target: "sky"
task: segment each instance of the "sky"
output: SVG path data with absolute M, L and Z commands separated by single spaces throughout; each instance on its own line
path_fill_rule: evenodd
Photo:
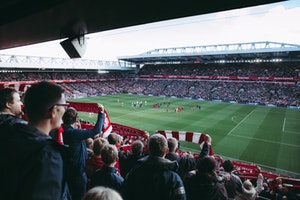
M 283 2 L 232 10 L 195 16 L 146 24 L 107 31 L 86 35 L 87 49 L 82 59 L 108 60 L 112 61 L 116 60 L 120 56 L 128 56 L 141 54 L 154 49 L 163 48 L 195 46 L 223 44 L 267 41 L 288 43 L 300 45 L 300 28 L 299 24 L 300 14 L 300 0 L 291 0 Z M 1 50 L 0 54 L 36 56 L 47 57 L 68 58 L 68 56 L 60 45 L 61 40 L 54 41 L 10 49 Z

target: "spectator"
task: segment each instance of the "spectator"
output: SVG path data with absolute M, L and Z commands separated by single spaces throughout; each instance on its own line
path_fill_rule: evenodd
M 101 150 L 102 150 L 104 146 L 108 144 L 108 142 L 106 139 L 102 138 L 98 138 L 94 140 L 94 145 L 93 150 L 94 154 L 90 157 L 88 157 L 86 164 L 86 172 L 88 180 L 89 183 L 91 179 L 95 172 L 103 167 L 104 164 L 102 160 L 101 154 Z
M 15 123 L 27 123 L 26 121 L 20 118 L 22 115 L 22 108 L 23 104 L 22 102 L 19 94 L 15 89 L 11 88 L 5 88 L 0 90 L 0 125 L 1 125 L 5 123 L 9 125 L 11 125 Z
M 254 187 L 250 180 L 245 180 L 243 183 L 243 192 L 239 194 L 236 196 L 236 200 L 254 200 L 258 197 L 260 193 L 263 189 L 263 178 L 262 174 L 259 174 L 257 179 L 256 186 L 257 187 Z
M 92 156 L 94 154 L 93 150 L 94 140 L 93 138 L 89 138 L 85 139 L 85 141 L 87 149 L 88 158 Z
M 202 198 L 200 199 L 211 200 L 216 200 L 214 199 L 223 200 L 228 199 L 226 189 L 222 180 L 216 173 L 215 168 L 216 170 L 216 162 L 214 158 L 209 156 L 205 156 L 200 162 L 197 168 L 197 173 L 186 178 L 185 181 L 185 186 L 187 195 L 187 199 L 192 200 L 198 200 L 200 196 Z
M 68 187 L 66 186 L 64 170 L 64 162 L 63 162 L 65 147 L 59 144 L 48 135 L 50 131 L 59 127 L 63 115 L 67 105 L 64 98 L 64 89 L 58 85 L 48 82 L 40 82 L 31 86 L 26 92 L 24 100 L 26 113 L 28 117 L 28 124 L 16 123 L 11 127 L 10 132 L 3 133 L 1 129 L 0 150 L 0 157 L 1 161 L 0 170 L 0 175 L 1 189 L 0 193 L 1 199 L 10 199 L 14 200 L 25 199 L 53 199 L 57 200 L 62 199 L 70 199 L 68 195 Z M 13 148 L 13 151 L 8 149 Z
M 178 171 L 177 171 L 183 181 L 185 177 L 188 173 L 196 168 L 198 159 L 193 156 L 188 154 L 184 155 L 183 154 L 179 155 L 179 154 L 175 152 L 178 150 L 178 142 L 176 138 L 169 138 L 167 139 L 168 143 L 169 153 L 167 154 L 165 158 L 170 160 L 173 161 L 177 161 L 179 166 Z
M 183 183 L 180 177 L 176 172 L 178 166 L 177 162 L 166 159 L 165 160 L 165 156 L 168 150 L 167 141 L 163 135 L 155 134 L 150 137 L 148 145 L 149 151 L 149 155 L 139 160 L 137 164 L 128 174 L 126 178 L 124 183 L 123 194 L 123 198 L 127 200 L 135 200 L 139 199 L 150 200 L 173 200 L 186 199 Z
M 87 183 L 87 176 L 85 172 L 87 156 L 87 151 L 85 141 L 85 139 L 93 137 L 101 132 L 103 126 L 104 120 L 104 108 L 102 104 L 98 104 L 98 109 L 99 113 L 98 116 L 97 121 L 94 127 L 90 129 L 81 129 L 76 127 L 75 125 L 77 121 L 77 115 L 78 113 L 76 109 L 72 107 L 68 108 L 63 116 L 63 123 L 62 125 L 64 130 L 63 135 L 64 143 L 69 146 L 70 159 L 68 172 L 69 172 L 67 181 L 68 181 L 69 186 L 72 197 L 73 200 L 78 200 L 82 198 L 86 191 Z
M 202 147 L 200 144 L 201 148 L 201 151 L 199 157 L 202 158 L 203 158 L 209 155 L 212 156 L 214 154 L 212 150 L 211 141 L 212 143 L 212 137 L 211 139 L 210 135 L 206 134 Z
M 119 149 L 121 147 L 122 143 L 122 136 L 116 133 L 110 133 L 107 138 L 107 139 L 109 143 L 110 144 L 114 145 Z
M 165 157 L 167 159 L 172 160 L 170 161 L 176 160 L 174 161 L 179 161 L 180 157 L 179 154 L 176 153 L 176 152 L 178 149 L 178 143 L 177 139 L 172 137 L 173 138 L 169 138 L 167 139 L 168 147 L 169 150 L 168 153 Z
M 188 173 L 196 169 L 197 165 L 197 164 L 201 158 L 208 155 L 209 151 L 209 146 L 206 141 L 201 150 L 200 155 L 201 156 L 195 157 L 190 154 L 179 154 L 175 152 L 178 150 L 178 142 L 176 138 L 169 138 L 167 139 L 168 143 L 169 153 L 166 155 L 166 159 L 168 159 L 172 161 L 177 161 L 179 165 L 178 172 L 183 181 L 188 174 Z M 209 142 L 211 141 L 210 137 L 205 137 L 210 139 Z
M 264 182 L 263 185 L 263 191 L 260 192 L 258 200 L 259 199 L 268 199 L 272 200 L 274 199 L 278 199 L 280 198 L 278 194 L 275 191 L 271 189 L 268 182 Z
M 122 144 L 123 139 L 122 136 L 116 133 L 110 133 L 107 138 L 107 139 L 109 143 L 110 144 L 116 146 L 116 147 L 118 150 L 119 152 L 120 150 L 120 148 Z M 116 164 L 115 162 L 115 166 L 118 170 L 118 173 L 121 174 L 121 172 L 119 160 L 117 160 Z
M 101 169 L 96 171 L 93 176 L 91 180 L 91 187 L 100 186 L 104 186 L 120 191 L 121 186 L 122 186 L 124 180 L 118 173 L 117 168 L 114 167 L 117 161 L 118 157 L 118 152 L 117 148 L 113 145 L 105 145 L 101 151 L 101 155 L 104 165 Z
M 233 200 L 234 200 L 237 194 L 243 192 L 242 186 L 242 182 L 239 176 L 238 176 L 233 173 L 234 169 L 234 166 L 231 160 L 225 160 L 223 164 L 224 173 L 225 187 L 227 191 L 228 197 L 228 199 Z
M 142 141 L 138 140 L 135 140 L 131 145 L 131 153 L 130 151 L 127 155 L 123 155 L 126 153 L 122 151 L 118 154 L 123 154 L 120 158 L 119 162 L 120 162 L 121 173 L 122 177 L 126 177 L 127 173 L 134 167 L 138 160 L 144 157 L 145 155 L 144 149 L 144 145 Z
M 110 188 L 101 186 L 97 186 L 89 190 L 84 196 L 82 200 L 123 200 L 119 193 L 114 190 Z
M 271 196 L 272 199 L 282 199 L 295 200 L 299 200 L 299 194 L 297 194 L 297 190 L 295 190 L 291 187 L 289 186 L 293 186 L 293 185 L 289 183 L 285 183 L 285 178 L 278 176 L 280 177 L 277 177 L 270 182 L 269 183 L 268 188 L 267 185 L 265 183 L 263 184 L 264 188 L 264 191 L 259 192 L 259 196 L 263 196 L 263 197 L 267 196 L 267 197 Z

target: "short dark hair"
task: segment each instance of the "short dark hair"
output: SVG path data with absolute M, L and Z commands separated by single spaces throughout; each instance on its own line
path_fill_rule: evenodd
M 216 161 L 213 157 L 209 156 L 205 156 L 199 163 L 197 169 L 198 167 L 198 173 L 204 174 L 208 173 L 206 174 L 211 174 L 215 171 L 216 167 Z
M 155 134 L 151 136 L 148 143 L 149 152 L 151 156 L 156 156 L 163 157 L 165 155 L 167 148 L 168 150 L 167 140 L 163 135 L 159 134 Z
M 76 122 L 77 121 L 77 117 L 78 113 L 76 109 L 72 107 L 68 107 L 70 108 L 67 108 L 62 118 L 64 124 L 69 125 L 70 125 Z
M 116 133 L 110 133 L 107 138 L 107 139 L 109 143 L 110 144 L 114 145 L 117 144 L 118 141 L 122 139 L 120 135 Z
M 13 94 L 18 92 L 13 88 L 4 88 L 0 90 L 0 111 L 3 111 L 6 107 L 6 103 L 12 103 L 13 101 Z
M 178 146 L 178 142 L 176 138 L 170 137 L 172 138 L 169 138 L 167 139 L 168 143 L 168 147 L 170 152 L 175 152 L 175 151 Z
M 234 163 L 233 165 L 232 161 L 228 160 L 225 160 L 222 166 L 223 166 L 224 170 L 227 172 L 232 172 L 234 169 Z
M 63 94 L 65 90 L 60 85 L 53 83 L 45 81 L 43 81 L 36 84 L 34 84 L 29 88 L 26 91 L 24 99 L 25 111 L 30 121 L 37 121 L 43 118 L 44 118 L 45 113 L 49 111 L 50 108 L 62 98 L 62 94 Z
M 132 148 L 132 153 L 135 155 L 141 155 L 143 153 L 144 145 L 142 142 L 143 141 L 137 140 L 135 141 L 131 144 Z
M 102 161 L 105 163 L 103 164 L 109 165 L 115 162 L 118 158 L 118 151 L 116 147 L 116 146 L 109 144 L 108 144 L 104 146 L 101 151 L 101 155 Z

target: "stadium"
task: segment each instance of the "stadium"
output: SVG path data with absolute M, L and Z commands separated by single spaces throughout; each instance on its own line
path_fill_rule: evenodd
M 286 184 L 292 190 L 300 194 L 300 164 L 299 159 L 300 145 L 300 112 L 300 45 L 267 41 L 221 44 L 152 49 L 139 55 L 124 56 L 120 55 L 117 61 L 110 61 L 79 59 L 68 59 L 49 57 L 27 56 L 0 54 L 0 88 L 12 87 L 23 93 L 33 84 L 43 80 L 54 82 L 60 85 L 65 89 L 68 102 L 80 111 L 80 117 L 92 125 L 96 121 L 96 117 L 93 103 L 98 102 L 104 104 L 109 115 L 111 130 L 125 136 L 143 136 L 147 131 L 150 135 L 158 133 L 175 137 L 180 140 L 181 151 L 187 151 L 196 154 L 201 150 L 199 140 L 187 139 L 188 135 L 207 134 L 211 136 L 214 154 L 220 160 L 231 159 L 235 161 L 241 177 L 255 180 L 259 171 L 271 181 L 278 177 L 284 177 Z M 74 51 L 68 54 L 74 58 Z

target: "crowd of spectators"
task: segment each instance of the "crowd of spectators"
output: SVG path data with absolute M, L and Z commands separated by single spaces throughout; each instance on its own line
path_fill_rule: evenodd
M 265 63 L 261 64 L 255 63 L 221 64 L 164 65 L 145 65 L 137 73 L 135 78 L 128 78 L 128 73 L 112 72 L 105 74 L 99 74 L 95 72 L 39 72 L 35 73 L 31 72 L 19 73 L 0 73 L 1 80 L 6 81 L 46 80 L 81 80 L 78 82 L 67 82 L 59 83 L 65 88 L 67 98 L 74 98 L 84 96 L 94 96 L 119 93 L 126 93 L 185 98 L 222 101 L 230 101 L 238 103 L 251 103 L 264 105 L 289 106 L 300 106 L 300 89 L 299 82 L 295 81 L 269 81 L 260 81 L 241 79 L 237 80 L 195 79 L 170 79 L 162 78 L 158 79 L 144 78 L 140 78 L 141 75 L 173 75 L 230 76 L 252 76 L 275 77 L 296 78 L 300 77 L 300 66 L 299 62 L 288 62 L 286 63 Z
M 189 64 L 167 65 L 146 65 L 139 71 L 138 75 L 146 75 L 150 74 L 157 75 L 191 75 L 214 76 L 254 76 L 277 77 L 300 77 L 300 66 L 299 62 L 288 62 L 284 63 L 276 62 L 268 63 L 241 63 L 235 64 L 231 63 L 217 64 Z
M 12 70 L 11 71 L 7 71 L 3 72 L 0 73 L 0 80 L 5 82 L 18 81 L 30 81 L 43 80 L 47 81 L 54 80 L 92 80 L 105 79 L 109 79 L 124 78 L 126 75 L 126 73 L 120 72 L 115 72 L 105 73 L 103 74 L 96 71 L 83 71 L 79 72 L 65 71 L 58 72 L 46 71 L 40 71 L 34 72 L 20 71 L 16 72 Z
M 71 91 L 85 93 L 88 95 L 98 95 L 120 93 L 126 93 L 173 97 L 183 98 L 200 99 L 213 101 L 218 100 L 227 102 L 232 101 L 238 103 L 254 103 L 264 105 L 270 104 L 280 106 L 300 106 L 300 87 L 296 84 L 287 84 L 275 82 L 261 82 L 239 81 L 223 81 L 187 80 L 130 80 L 104 82 L 90 83 L 72 83 L 64 84 L 73 89 Z

